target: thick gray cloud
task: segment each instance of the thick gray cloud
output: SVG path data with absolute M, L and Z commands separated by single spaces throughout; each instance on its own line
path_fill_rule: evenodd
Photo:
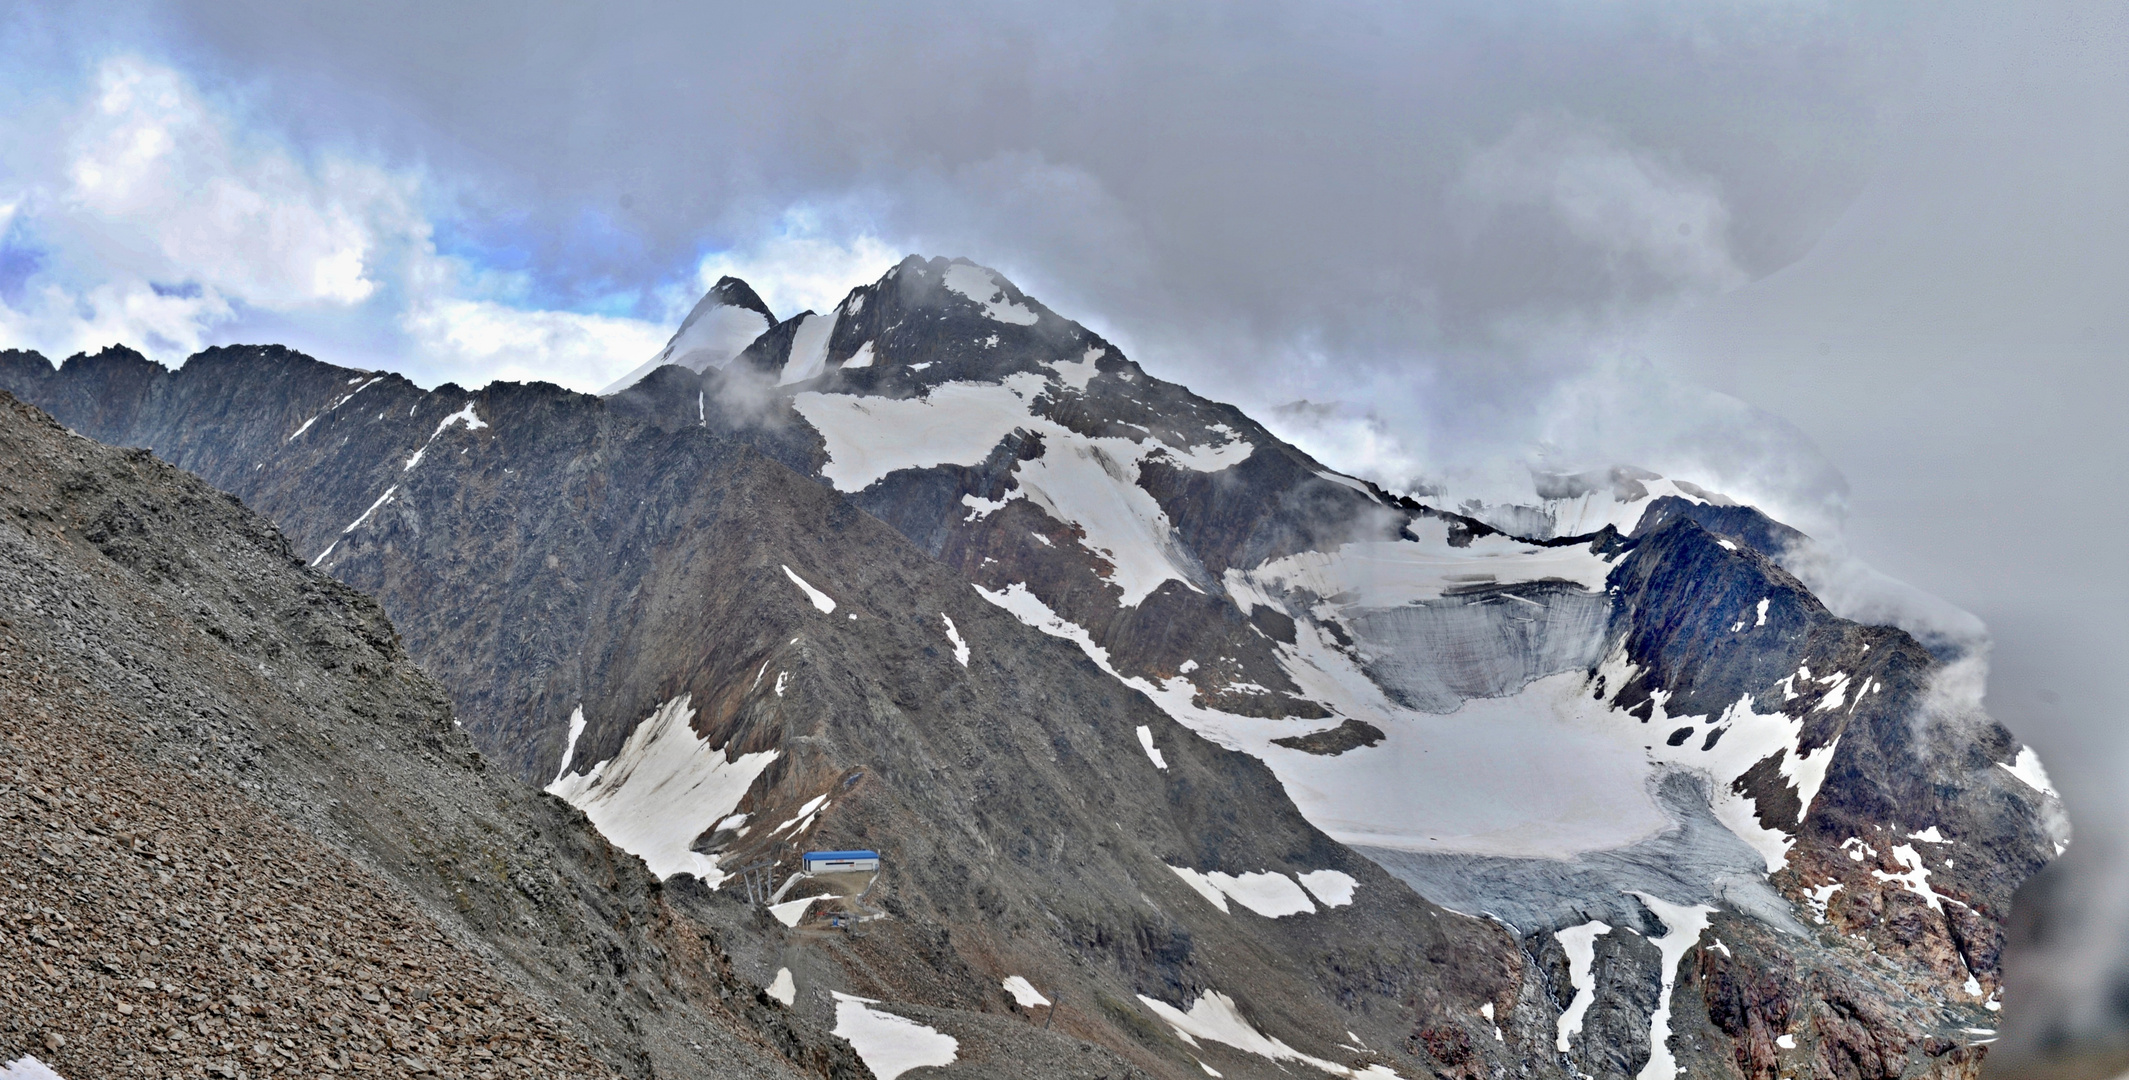
M 313 139 L 359 139 L 453 177 L 483 236 L 521 249 L 557 288 L 592 291 L 682 269 L 703 249 L 748 242 L 798 202 L 816 206 L 832 227 L 995 264 L 1064 311 L 1089 314 L 1180 374 L 1281 384 L 1348 383 L 1347 366 L 1427 371 L 1439 399 L 1408 401 L 1448 430 L 1526 392 L 1529 380 L 1580 369 L 1583 339 L 1798 258 L 1862 187 L 1883 134 L 1882 104 L 1909 76 L 1912 31 L 1895 10 L 1753 4 L 1592 5 L 1561 2 L 1501 5 L 856 5 L 525 6 L 520 4 L 210 5 L 152 13 L 171 49 L 234 80 L 270 80 L 277 114 Z
M 2119 495 L 2129 324 L 2129 128 L 2129 42 L 2118 6 L 1526 2 L 1438 4 L 877 5 L 201 4 L 20 8 L 2 24 L 12 57 L 132 50 L 183 71 L 297 150 L 370 162 L 434 218 L 445 254 L 519 275 L 534 306 L 659 319 L 708 254 L 753 250 L 802 221 L 821 277 L 900 250 L 972 256 L 1119 341 L 1152 370 L 1257 409 L 1305 397 L 1324 406 L 1280 414 L 1335 463 L 1391 480 L 1513 487 L 1526 462 L 1632 461 L 1766 499 L 1872 562 L 1985 617 L 1996 637 L 1990 707 L 2039 746 L 2066 790 L 2081 833 L 2068 867 L 2067 947 L 2022 969 L 2012 1005 L 2052 994 L 2060 1015 L 2095 1027 L 2129 921 L 2129 807 L 2116 792 L 2129 760 L 2117 673 L 2129 665 L 2129 501 Z M 376 350 L 393 338 L 351 315 L 340 333 L 304 323 L 310 348 Z

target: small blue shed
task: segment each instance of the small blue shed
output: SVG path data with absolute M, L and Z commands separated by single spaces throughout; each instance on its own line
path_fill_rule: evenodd
M 848 850 L 844 851 L 817 851 L 804 853 L 803 868 L 807 873 L 829 873 L 879 871 L 880 857 L 876 851 L 866 850 Z

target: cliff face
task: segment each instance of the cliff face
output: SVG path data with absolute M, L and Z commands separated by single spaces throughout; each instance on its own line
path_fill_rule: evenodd
M 0 381 L 91 437 L 151 448 L 268 514 L 317 568 L 376 596 L 492 760 L 584 808 L 605 835 L 645 860 L 685 909 L 723 932 L 742 974 L 765 985 L 793 971 L 799 1017 L 839 1022 L 833 989 L 882 999 L 961 1040 L 958 1069 L 1036 1073 L 1058 1031 L 1107 1047 L 1115 1066 L 1164 1075 L 1384 1068 L 1406 1075 L 1970 1076 L 1994 1026 L 2001 928 L 2013 888 L 2061 848 L 2060 809 L 2030 753 L 1979 710 L 1965 669 L 1892 630 L 1839 620 L 1781 565 L 1801 534 L 1711 493 L 1637 472 L 1580 512 L 1613 524 L 1586 536 L 1520 538 L 1333 473 L 1237 411 L 1150 376 L 1106 342 L 970 263 L 910 259 L 829 311 L 775 322 L 728 282 L 690 320 L 758 318 L 768 329 L 722 364 L 684 326 L 674 348 L 697 362 L 653 369 L 606 399 L 535 385 L 423 391 L 395 375 L 344 370 L 275 348 L 211 349 L 171 373 L 121 351 L 67 362 L 0 353 Z M 862 900 L 823 899 L 782 925 L 746 912 L 737 867 L 793 861 L 807 847 L 876 847 L 889 867 Z M 1017 974 L 1059 1003 L 1050 1036 L 1031 1035 L 1036 1012 L 1001 987 Z M 841 912 L 867 919 L 855 935 L 817 929 Z

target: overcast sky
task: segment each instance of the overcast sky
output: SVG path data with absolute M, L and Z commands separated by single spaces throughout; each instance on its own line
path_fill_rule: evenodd
M 1527 483 L 1528 468 L 1636 462 L 1746 496 L 1987 620 L 1997 639 L 1991 708 L 2041 749 L 2072 798 L 2084 885 L 2096 896 L 2127 896 L 2122 685 L 2129 647 L 2123 360 L 2129 353 L 2129 34 L 2120 4 L 1603 3 L 948 5 L 712 5 L 465 3 L 12 4 L 0 17 L 0 343 L 61 355 L 123 341 L 172 364 L 206 343 L 281 340 L 332 362 L 397 369 L 426 384 L 537 377 L 588 390 L 641 363 L 718 274 L 745 276 L 781 315 L 827 306 L 907 252 L 971 257 L 1117 341 L 1150 370 L 1259 412 L 1302 399 L 1328 406 L 1279 423 L 1330 463 L 1392 483 L 1490 495 Z M 2087 991 L 2113 960 L 2085 947 Z

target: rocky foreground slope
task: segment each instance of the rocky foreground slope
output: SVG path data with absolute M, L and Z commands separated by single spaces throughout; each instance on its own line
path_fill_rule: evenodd
M 68 1078 L 305 1075 L 862 1077 L 847 1046 L 795 1020 L 732 976 L 712 934 L 678 913 L 640 862 L 611 848 L 574 810 L 488 768 L 453 722 L 442 689 L 412 666 L 375 601 L 304 566 L 275 529 L 229 497 L 143 452 L 114 449 L 68 433 L 36 409 L 0 394 L 0 714 L 0 1062 L 31 1052 Z
M 1110 345 L 973 263 L 910 259 L 828 312 L 777 321 L 741 282 L 719 283 L 657 365 L 597 399 L 542 385 L 423 390 L 394 375 L 337 368 L 276 348 L 213 349 L 171 372 L 119 349 L 53 366 L 34 354 L 0 354 L 0 381 L 94 438 L 151 447 L 271 516 L 312 564 L 378 597 L 487 755 L 582 807 L 605 836 L 644 860 L 676 908 L 722 935 L 738 972 L 791 999 L 798 1018 L 844 1032 L 885 1008 L 922 1021 L 954 1071 L 1053 1076 L 1058 1031 L 1153 1075 L 1727 1076 L 1972 1076 L 1994 1030 L 2001 930 L 2011 891 L 2065 841 L 2059 807 L 2031 755 L 1980 710 L 1958 657 L 1934 655 L 1900 631 L 1841 620 L 1782 565 L 1810 541 L 1713 493 L 1632 471 L 1547 480 L 1545 518 L 1591 531 L 1520 538 L 1328 471 L 1239 412 L 1152 377 Z M 771 919 L 747 909 L 735 869 L 769 862 L 786 874 L 806 847 L 877 847 L 888 868 L 862 900 L 803 882 Z

